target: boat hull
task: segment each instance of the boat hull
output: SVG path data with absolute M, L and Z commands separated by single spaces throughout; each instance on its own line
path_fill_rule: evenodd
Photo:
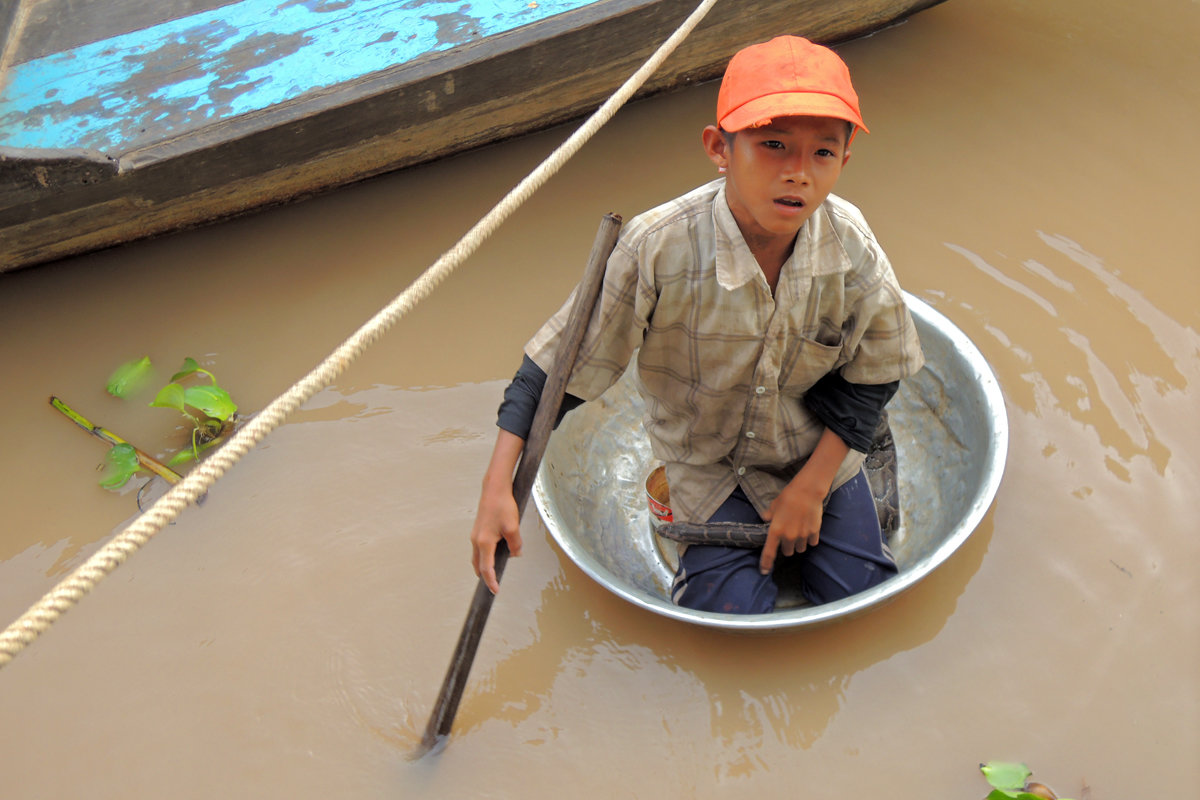
M 4 53 L 11 62 L 0 82 L 0 272 L 232 216 L 550 126 L 589 112 L 616 89 L 693 9 L 693 0 L 597 0 L 520 25 L 520 15 L 540 5 L 513 1 L 514 28 L 472 37 L 469 2 L 455 4 L 457 23 L 440 25 L 428 51 L 395 64 L 400 9 L 446 6 L 433 0 L 346 0 L 279 4 L 270 0 L 175 0 L 166 6 L 141 0 L 115 0 L 125 16 L 147 26 L 85 45 L 63 33 L 84 10 L 67 0 L 41 0 L 38 16 L 15 14 Z M 870 33 L 942 0 L 742 0 L 717 4 L 708 18 L 644 87 L 643 94 L 712 79 L 739 47 L 787 31 L 831 43 Z M 172 7 L 189 8 L 206 4 L 214 8 L 176 20 L 162 21 Z M 357 64 L 354 70 L 320 83 L 330 65 Z M 38 84 L 59 68 L 75 70 L 54 86 Z M 291 31 L 279 28 L 282 10 L 298 15 Z M 360 29 L 367 37 L 345 41 L 323 38 Z M 278 101 L 262 87 L 289 86 Z M 89 22 L 93 27 L 116 24 L 112 14 Z M 217 47 L 214 31 L 240 46 Z M 62 134 L 34 139 L 39 125 Z M 101 85 L 101 77 L 116 72 L 121 80 Z

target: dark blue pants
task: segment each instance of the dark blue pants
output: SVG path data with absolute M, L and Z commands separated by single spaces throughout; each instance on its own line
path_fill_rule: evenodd
M 897 566 L 883 539 L 866 474 L 861 472 L 831 494 L 824 510 L 818 545 L 790 557 L 778 556 L 772 576 L 759 573 L 760 549 L 692 545 L 682 554 L 673 585 L 672 598 L 677 605 L 703 611 L 746 614 L 765 613 L 774 610 L 777 594 L 776 576 L 786 576 L 786 580 L 799 580 L 802 594 L 813 604 L 827 603 L 864 591 L 897 574 Z M 739 486 L 708 521 L 758 523 L 763 522 Z

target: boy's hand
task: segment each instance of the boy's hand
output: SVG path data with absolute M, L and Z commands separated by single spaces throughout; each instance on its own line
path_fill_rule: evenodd
M 524 440 L 502 428 L 498 434 L 492 457 L 485 474 L 476 517 L 470 537 L 472 545 L 472 564 L 476 575 L 483 579 L 493 595 L 498 592 L 499 583 L 495 570 L 495 550 L 501 539 L 506 540 L 511 556 L 519 556 L 522 544 L 519 525 L 520 515 L 512 490 L 513 472 L 524 446 Z
M 519 557 L 522 545 L 519 523 L 519 512 L 510 486 L 484 490 L 481 496 L 477 513 L 470 537 L 472 545 L 472 564 L 476 575 L 482 578 L 492 593 L 498 592 L 499 584 L 495 570 L 495 553 L 497 545 L 502 539 L 506 541 L 511 555 Z
M 765 575 L 770 573 L 775 561 L 777 551 L 786 556 L 804 552 L 807 548 L 818 544 L 823 511 L 823 503 L 825 492 L 803 480 L 801 476 L 797 476 L 777 497 L 763 517 L 770 525 L 760 561 L 760 572 Z
M 849 451 L 848 446 L 828 427 L 823 433 L 816 447 L 806 463 L 771 505 L 764 517 L 769 523 L 768 536 L 760 562 L 760 570 L 764 575 L 770 572 L 774 564 L 777 550 L 785 556 L 801 553 L 818 544 L 825 497 L 829 492 L 837 470 Z

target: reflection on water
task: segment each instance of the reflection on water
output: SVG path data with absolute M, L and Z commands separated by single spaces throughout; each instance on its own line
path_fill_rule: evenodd
M 591 581 L 562 555 L 557 558 L 566 577 L 546 584 L 536 602 L 535 638 L 502 658 L 468 690 L 457 725 L 459 736 L 502 721 L 512 726 L 512 736 L 531 745 L 563 737 L 572 742 L 582 728 L 602 740 L 615 727 L 636 737 L 670 736 L 670 747 L 703 754 L 718 779 L 770 768 L 761 752 L 764 746 L 807 749 L 819 741 L 843 704 L 853 675 L 934 639 L 952 614 L 959 596 L 980 564 L 993 531 L 987 521 L 954 560 L 922 586 L 878 612 L 832 627 L 783 635 L 739 636 L 684 626 L 642 610 L 635 610 Z M 603 686 L 624 687 L 618 695 L 605 692 L 602 704 L 595 699 Z M 706 732 L 702 742 L 687 739 L 698 727 Z
M 1023 760 L 1066 797 L 1192 797 L 1200 744 L 1195 492 L 1200 336 L 1193 193 L 1200 171 L 1192 140 L 1200 122 L 1200 58 L 1194 41 L 1200 6 L 1181 0 L 1153 3 L 950 0 L 901 26 L 845 47 L 873 133 L 859 139 L 838 191 L 863 207 L 908 289 L 952 318 L 986 353 L 1006 394 L 1012 430 L 1008 468 L 993 510 L 966 545 L 929 578 L 885 608 L 837 626 L 749 639 L 688 627 L 634 608 L 596 585 L 556 551 L 536 517 L 527 514 L 525 556 L 510 563 L 447 748 L 410 763 L 474 589 L 466 541 L 500 392 L 526 337 L 561 301 L 579 273 L 602 212 L 633 213 L 712 177 L 697 134 L 710 119 L 716 87 L 704 86 L 629 107 L 450 281 L 219 483 L 206 501 L 136 555 L 0 674 L 0 749 L 19 770 L 5 785 L 5 797 L 560 797 L 566 793 L 644 797 L 757 795 L 974 797 L 984 793 L 975 765 L 987 759 Z M 368 183 L 299 206 L 0 278 L 4 527 L 0 540 L 0 613 L 11 620 L 134 514 L 133 493 L 107 494 L 94 484 L 104 447 L 59 418 L 44 401 L 51 392 L 155 454 L 179 446 L 174 421 L 103 394 L 109 369 L 146 353 L 167 370 L 188 354 L 211 366 L 245 409 L 261 408 L 417 275 L 564 135 L 560 130 Z M 229 290 L 198 314 L 188 307 L 200 275 Z
M 1157 422 L 1149 417 L 1143 405 L 1155 399 L 1187 404 L 1187 393 L 1199 377 L 1196 357 L 1200 352 L 1200 334 L 1165 315 L 1100 258 L 1066 236 L 1037 233 L 1049 252 L 1017 262 L 1010 258 L 989 260 L 951 242 L 945 245 L 989 279 L 1026 302 L 1025 311 L 1006 329 L 991 322 L 987 330 L 1008 351 L 992 357 L 996 362 L 1007 356 L 1023 384 L 1005 388 L 1021 407 L 1033 407 L 1041 417 L 1060 411 L 1097 434 L 1106 449 L 1106 457 L 1116 476 L 1129 480 L 1130 460 L 1147 457 L 1161 475 L 1165 470 L 1172 451 L 1156 434 Z M 1034 353 L 1046 353 L 1040 361 Z

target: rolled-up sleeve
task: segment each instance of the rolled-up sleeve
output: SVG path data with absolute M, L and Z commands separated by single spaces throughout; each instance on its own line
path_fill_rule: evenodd
M 811 388 L 804 398 L 806 406 L 825 426 L 836 434 L 851 448 L 863 453 L 868 451 L 885 406 L 898 389 L 899 381 L 877 384 L 853 384 L 837 373 L 830 373 Z
M 520 367 L 505 391 L 497 416 L 497 426 L 523 439 L 527 439 L 547 378 L 547 373 L 525 355 Z M 583 400 L 568 393 L 564 395 L 555 423 L 555 428 L 567 413 L 582 404 Z

